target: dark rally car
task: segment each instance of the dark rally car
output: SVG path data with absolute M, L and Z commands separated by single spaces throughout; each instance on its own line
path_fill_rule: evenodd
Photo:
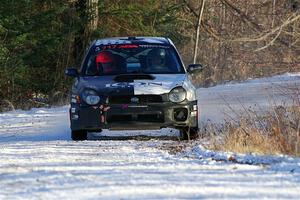
M 179 129 L 183 137 L 193 136 L 197 134 L 198 126 L 197 116 L 198 112 L 195 89 L 189 78 L 189 74 L 202 69 L 201 65 L 194 64 L 185 69 L 181 59 L 174 45 L 170 39 L 155 37 L 130 37 L 126 38 L 109 38 L 94 41 L 90 47 L 83 61 L 79 72 L 73 68 L 68 68 L 65 73 L 67 75 L 75 78 L 71 93 L 70 122 L 71 120 L 71 136 L 73 140 L 83 140 L 87 139 L 87 131 L 101 131 L 102 129 L 119 130 L 158 129 L 168 127 Z

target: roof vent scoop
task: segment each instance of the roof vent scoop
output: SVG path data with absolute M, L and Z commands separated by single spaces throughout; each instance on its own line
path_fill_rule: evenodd
M 122 75 L 117 75 L 114 79 L 115 81 L 120 82 L 126 82 L 136 80 L 154 80 L 155 78 L 155 77 L 149 74 L 120 74 Z

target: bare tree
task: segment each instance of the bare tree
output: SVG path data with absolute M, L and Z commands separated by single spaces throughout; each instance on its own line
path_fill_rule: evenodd
M 193 61 L 194 65 L 197 61 L 198 47 L 198 46 L 200 34 L 200 27 L 202 19 L 204 9 L 206 0 L 202 0 L 202 4 L 200 12 L 198 18 L 197 24 L 196 35 L 196 39 L 194 47 L 194 52 Z
M 88 7 L 90 11 L 90 17 L 91 17 L 89 25 L 89 32 L 91 32 L 97 29 L 99 17 L 98 8 L 98 4 L 99 0 L 88 0 Z

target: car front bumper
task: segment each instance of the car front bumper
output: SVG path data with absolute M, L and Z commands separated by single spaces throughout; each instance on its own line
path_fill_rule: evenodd
M 158 103 L 153 103 L 145 105 L 135 104 L 120 104 L 104 105 L 90 106 L 71 103 L 70 113 L 71 129 L 73 130 L 82 130 L 95 131 L 103 129 L 118 130 L 132 130 L 153 129 L 157 129 L 169 127 L 175 128 L 188 126 L 193 127 L 198 127 L 198 117 L 197 101 L 187 102 L 188 101 L 178 104 L 170 102 Z

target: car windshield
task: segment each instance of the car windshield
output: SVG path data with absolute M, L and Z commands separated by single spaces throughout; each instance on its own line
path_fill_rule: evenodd
M 125 44 L 121 45 L 113 45 L 97 47 L 91 50 L 91 51 L 87 57 L 84 65 L 83 72 L 84 75 L 93 76 L 109 75 L 124 74 L 136 73 L 155 74 L 173 74 L 184 73 L 183 67 L 176 52 L 173 48 L 169 46 L 149 45 L 144 45 Z

